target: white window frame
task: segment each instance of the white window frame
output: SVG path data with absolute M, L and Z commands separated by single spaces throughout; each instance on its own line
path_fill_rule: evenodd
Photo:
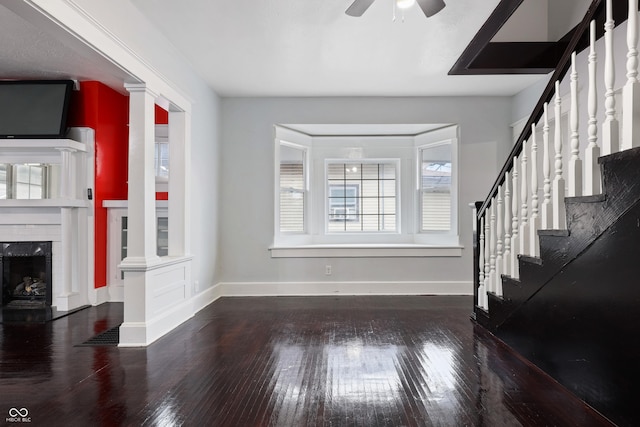
M 416 172 L 415 191 L 417 204 L 416 208 L 417 212 L 415 225 L 416 229 L 416 241 L 422 243 L 427 243 L 451 245 L 459 244 L 459 226 L 458 222 L 459 214 L 459 179 L 458 138 L 449 136 L 451 130 L 447 129 L 430 132 L 416 136 L 416 145 L 415 166 Z M 450 228 L 448 231 L 432 230 L 422 230 L 422 205 L 421 201 L 422 193 L 421 177 L 422 159 L 422 154 L 423 150 L 449 144 L 451 151 L 451 196 Z
M 282 125 L 274 125 L 274 243 L 270 249 L 272 257 L 397 257 L 462 256 L 462 248 L 458 233 L 458 127 L 454 125 L 444 125 L 436 130 L 417 135 L 381 135 L 311 136 Z M 328 233 L 328 191 L 327 162 L 354 163 L 387 163 L 391 161 L 396 162 L 396 232 L 375 231 L 371 232 L 350 232 Z M 420 206 L 417 188 L 414 184 L 420 180 L 418 155 L 422 146 L 444 141 L 451 142 L 452 158 L 452 210 L 451 230 L 447 233 L 420 232 Z M 280 147 L 283 143 L 306 148 L 306 160 L 305 181 L 307 185 L 305 205 L 305 233 L 281 233 L 279 228 L 280 218 Z
M 324 170 L 324 181 L 325 185 L 324 204 L 323 218 L 324 224 L 324 231 L 325 235 L 351 235 L 350 240 L 359 239 L 358 236 L 363 236 L 367 234 L 371 234 L 375 235 L 382 234 L 399 234 L 401 229 L 401 222 L 400 220 L 402 212 L 401 193 L 401 172 L 400 159 L 394 158 L 387 158 L 375 159 L 377 158 L 356 160 L 339 158 L 337 159 L 325 159 Z M 372 231 L 329 231 L 329 225 L 330 221 L 328 216 L 329 208 L 329 197 L 330 189 L 328 173 L 329 164 L 351 164 L 355 165 L 370 164 L 394 164 L 396 170 L 395 187 L 396 194 L 395 197 L 396 210 L 395 219 L 395 230 L 389 231 L 382 230 Z
M 311 200 L 309 188 L 310 184 L 311 163 L 310 161 L 311 139 L 308 135 L 278 126 L 275 126 L 274 186 L 275 190 L 274 209 L 274 231 L 275 229 L 274 245 L 297 245 L 310 243 L 310 224 L 312 212 L 311 205 Z M 303 163 L 304 183 L 303 196 L 305 200 L 304 207 L 303 228 L 303 232 L 284 232 L 280 230 L 280 179 L 281 147 L 285 146 L 300 150 L 303 152 Z

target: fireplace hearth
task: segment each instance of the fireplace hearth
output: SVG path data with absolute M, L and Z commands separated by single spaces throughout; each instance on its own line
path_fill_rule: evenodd
M 20 310 L 27 309 L 42 309 L 52 306 L 52 289 L 51 285 L 52 277 L 52 242 L 5 242 L 0 244 L 0 283 L 2 291 L 0 298 L 0 305 L 3 310 L 12 309 Z

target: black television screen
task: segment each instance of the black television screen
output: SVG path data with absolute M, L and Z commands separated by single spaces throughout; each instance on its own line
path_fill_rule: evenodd
M 60 138 L 65 136 L 67 128 L 67 115 L 70 98 L 73 87 L 73 80 L 57 80 L 55 81 L 0 81 L 0 138 Z

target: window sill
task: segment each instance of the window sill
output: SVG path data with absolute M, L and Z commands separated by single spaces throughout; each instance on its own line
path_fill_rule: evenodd
M 385 257 L 461 257 L 464 246 L 443 246 L 408 244 L 335 244 L 333 245 L 319 245 L 281 246 L 273 247 L 269 248 L 272 258 L 327 258 L 338 257 L 342 258 L 355 257 L 362 258 Z

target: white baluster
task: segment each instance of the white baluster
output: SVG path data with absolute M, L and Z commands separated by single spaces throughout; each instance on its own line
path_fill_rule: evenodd
M 615 116 L 616 112 L 615 107 L 614 87 L 615 81 L 614 51 L 613 42 L 613 30 L 615 26 L 612 9 L 612 0 L 606 0 L 605 44 L 605 62 L 604 66 L 605 94 L 605 113 L 606 117 L 602 129 L 602 144 L 601 155 L 607 155 L 619 151 L 619 124 Z
M 562 151 L 563 147 L 562 134 L 561 99 L 559 88 L 559 82 L 555 81 L 555 102 L 554 109 L 555 123 L 554 140 L 555 162 L 555 174 L 553 182 L 552 195 L 552 199 L 553 225 L 554 229 L 566 229 L 565 194 L 565 181 L 563 177 L 563 166 Z
M 531 148 L 531 211 L 529 223 L 529 251 L 530 255 L 535 256 L 539 255 L 539 241 L 537 233 L 540 225 L 539 223 L 538 198 L 538 178 L 537 159 L 538 161 L 536 132 L 535 125 L 532 123 Z
M 600 148 L 597 144 L 597 118 L 596 120 L 597 106 L 596 71 L 596 64 L 597 56 L 595 50 L 596 31 L 595 20 L 590 23 L 590 52 L 588 57 L 589 63 L 588 109 L 589 120 L 588 123 L 588 138 L 589 144 L 585 152 L 585 184 L 584 195 L 592 195 L 601 193 L 601 180 L 600 167 L 597 160 L 600 156 Z
M 529 238 L 528 215 L 528 207 L 527 203 L 529 190 L 527 184 L 527 141 L 524 141 L 521 156 L 521 167 L 519 175 L 521 182 L 521 188 L 520 192 L 521 200 L 521 207 L 520 224 L 519 237 L 520 241 L 519 248 L 519 253 L 523 255 L 529 255 L 530 251 Z
M 629 14 L 627 24 L 627 45 L 628 49 L 627 58 L 627 82 L 623 89 L 623 106 L 622 110 L 623 116 L 623 128 L 621 146 L 621 150 L 625 150 L 633 147 L 640 146 L 640 84 L 637 79 L 638 69 L 638 52 L 637 48 L 638 44 L 638 0 L 629 0 Z
M 543 195 L 543 199 L 541 211 L 541 229 L 549 229 L 553 227 L 552 214 L 551 191 L 550 166 L 551 159 L 550 158 L 549 129 L 550 128 L 548 118 L 548 103 L 544 103 L 543 126 Z
M 504 230 L 503 221 L 503 210 L 502 187 L 498 187 L 497 197 L 496 216 L 497 220 L 496 225 L 496 235 L 497 239 L 496 246 L 496 273 L 494 287 L 494 292 L 498 295 L 502 296 L 502 285 L 503 263 L 503 234 Z
M 578 196 L 582 195 L 582 160 L 580 159 L 579 144 L 579 135 L 578 131 L 579 121 L 578 89 L 578 74 L 576 68 L 576 53 L 572 52 L 572 60 L 570 82 L 571 103 L 570 108 L 570 139 L 571 155 L 568 166 L 568 196 Z
M 497 241 L 496 226 L 496 217 L 495 198 L 493 198 L 491 202 L 490 213 L 490 278 L 488 291 L 495 293 L 496 273 L 496 245 Z
M 490 223 L 488 219 L 488 215 L 490 215 L 490 211 L 488 207 L 484 213 L 483 220 L 484 218 L 484 233 L 485 237 L 484 258 L 484 290 L 485 293 L 489 291 L 490 283 Z
M 512 228 L 511 243 L 512 251 L 510 272 L 513 278 L 519 278 L 518 254 L 519 250 L 518 229 L 519 226 L 518 215 L 520 204 L 518 181 L 518 165 L 519 161 L 517 156 L 513 158 L 512 177 Z
M 485 303 L 486 295 L 484 266 L 485 258 L 485 240 L 484 227 L 485 215 L 483 215 L 480 220 L 479 251 L 479 275 L 478 298 L 477 305 L 485 309 L 486 311 Z
M 509 172 L 505 172 L 504 191 L 504 243 L 503 264 L 502 273 L 505 275 L 511 275 L 511 232 L 510 232 L 512 224 L 511 219 L 511 196 L 510 187 L 511 183 L 510 179 Z

